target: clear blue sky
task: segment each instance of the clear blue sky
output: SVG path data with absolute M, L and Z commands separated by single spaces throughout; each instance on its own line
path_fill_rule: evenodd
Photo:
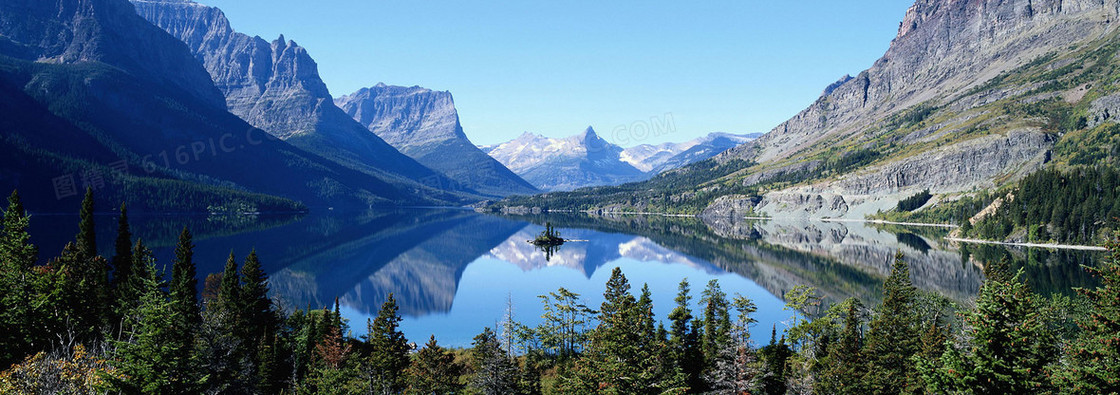
M 697 1 L 519 1 L 291 0 L 197 0 L 224 9 L 235 30 L 272 40 L 282 33 L 310 51 L 333 95 L 338 96 L 381 82 L 397 85 L 416 85 L 452 92 L 466 133 L 478 145 L 507 141 L 526 131 L 557 137 L 575 134 L 590 125 L 611 141 L 611 131 L 670 113 L 676 131 L 639 142 L 683 141 L 711 132 L 766 132 L 813 102 L 825 86 L 842 76 L 866 69 L 886 51 L 911 0 Z M 637 141 L 617 141 L 631 146 Z

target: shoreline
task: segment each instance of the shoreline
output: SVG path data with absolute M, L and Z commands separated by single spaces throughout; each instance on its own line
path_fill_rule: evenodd
M 949 237 L 944 238 L 950 241 L 967 243 L 1012 246 L 1035 248 L 1064 249 L 1091 251 L 1107 251 L 1107 248 L 1099 246 L 1073 245 L 1050 243 L 1020 243 L 1004 242 L 987 240 Z

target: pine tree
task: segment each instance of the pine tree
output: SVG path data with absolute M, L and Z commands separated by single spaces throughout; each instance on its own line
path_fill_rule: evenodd
M 687 279 L 682 279 L 678 286 L 678 293 L 675 299 L 676 305 L 668 317 L 671 322 L 669 337 L 669 341 L 673 363 L 681 369 L 684 376 L 683 380 L 690 388 L 698 390 L 702 387 L 703 355 L 700 348 L 699 335 L 695 327 L 691 325 L 693 318 L 690 308 L 690 285 Z
M 398 314 L 398 307 L 391 292 L 381 308 L 376 318 L 369 324 L 367 341 L 370 347 L 370 355 L 366 364 L 366 368 L 369 392 L 384 394 L 400 393 L 407 386 L 407 370 L 410 364 L 410 358 L 409 353 L 411 349 L 404 335 L 399 329 L 401 318 Z
M 192 355 L 202 320 L 197 294 L 197 286 L 196 269 L 193 260 L 193 247 L 191 234 L 188 229 L 184 228 L 180 235 L 175 252 L 175 258 L 172 269 L 172 275 L 169 291 L 171 306 L 175 314 L 173 322 L 173 336 L 172 345 L 181 351 L 175 358 L 171 365 L 174 370 L 182 373 L 183 378 L 176 387 L 177 393 L 185 393 L 196 392 L 199 379 L 192 360 Z
M 591 334 L 591 341 L 587 350 L 567 376 L 561 378 L 561 391 L 583 393 L 601 391 L 616 393 L 659 393 L 672 389 L 662 387 L 671 383 L 660 369 L 661 363 L 654 354 L 659 352 L 655 343 L 656 329 L 652 322 L 652 304 L 649 300 L 648 289 L 643 291 L 643 299 L 637 300 L 629 292 L 630 284 L 619 268 L 615 268 L 604 292 L 604 301 L 600 310 L 599 325 Z
M 833 393 L 858 394 L 867 392 L 863 385 L 863 378 L 866 374 L 866 363 L 862 356 L 864 343 L 862 327 L 863 304 L 857 298 L 851 298 L 844 302 L 845 307 L 844 326 L 837 342 L 833 343 L 828 346 L 827 364 L 824 368 L 815 389 L 823 393 Z
M 115 253 L 112 258 L 113 274 L 112 285 L 114 289 L 120 288 L 120 284 L 127 281 L 132 272 L 132 238 L 126 205 L 122 204 L 120 208 L 120 215 L 118 219 L 118 226 L 117 237 L 115 243 Z
M 250 392 L 257 379 L 252 376 L 256 369 L 251 362 L 254 347 L 257 343 L 246 344 L 244 333 L 244 317 L 240 308 L 240 279 L 234 254 L 231 252 L 221 276 L 216 295 L 213 300 L 208 301 L 203 316 L 202 330 L 199 335 L 199 357 L 202 369 L 209 374 L 204 392 Z
M 512 394 L 517 393 L 517 382 L 518 370 L 516 365 L 503 351 L 495 333 L 491 328 L 487 327 L 478 335 L 474 339 L 470 353 L 473 373 L 470 383 L 471 389 L 477 393 L 487 395 Z
M 437 395 L 458 393 L 463 388 L 458 379 L 464 369 L 455 360 L 454 355 L 438 345 L 433 334 L 425 345 L 417 354 L 410 367 L 408 376 L 410 384 L 407 393 L 421 395 Z
M 183 373 L 176 362 L 177 357 L 183 354 L 182 345 L 174 340 L 175 336 L 174 323 L 177 319 L 175 310 L 167 292 L 163 289 L 160 277 L 156 272 L 154 265 L 150 261 L 146 263 L 145 277 L 134 279 L 141 284 L 141 297 L 138 304 L 126 318 L 130 322 L 124 341 L 117 342 L 116 358 L 119 371 L 124 379 L 112 381 L 115 390 L 126 393 L 184 393 Z
M 738 294 L 732 301 L 731 305 L 737 313 L 737 318 L 733 323 L 731 329 L 731 342 L 722 349 L 717 363 L 705 378 L 713 392 L 722 394 L 727 393 L 734 394 L 755 393 L 758 385 L 759 367 L 757 361 L 757 356 L 753 350 L 750 338 L 750 327 L 758 321 L 751 316 L 757 311 L 757 306 L 748 298 Z
M 241 320 L 247 325 L 244 329 L 245 336 L 244 340 L 249 344 L 258 344 L 262 338 L 278 331 L 278 320 L 271 300 L 268 295 L 269 289 L 267 274 L 263 270 L 256 251 L 252 250 L 246 258 L 241 270 L 242 285 L 239 292 L 239 309 L 244 318 Z
M 30 242 L 30 236 L 27 231 L 30 218 L 25 211 L 17 190 L 13 192 L 8 199 L 8 206 L 0 220 L 0 289 L 0 365 L 5 367 L 17 362 L 33 351 L 35 346 L 43 346 L 34 340 L 42 335 L 34 332 L 35 323 L 42 312 L 31 308 L 35 292 L 32 286 L 34 276 L 31 270 L 38 258 L 37 248 Z M 48 309 L 53 306 L 43 306 Z
M 964 315 L 967 342 L 962 353 L 948 353 L 942 358 L 941 375 L 945 382 L 947 391 L 975 391 L 981 393 L 1024 393 L 1047 392 L 1050 388 L 1045 373 L 1051 363 L 1057 360 L 1057 338 L 1050 327 L 1049 315 L 1044 303 L 1037 298 L 1021 280 L 1022 270 L 1008 279 L 1003 276 L 987 277 L 978 297 L 974 310 Z
M 786 378 L 788 370 L 787 362 L 794 353 L 786 343 L 784 335 L 779 342 L 776 335 L 776 326 L 772 328 L 772 333 L 770 341 L 768 345 L 761 348 L 758 353 L 763 365 L 759 384 L 761 392 L 765 394 L 776 395 L 785 394 L 787 389 Z
M 709 281 L 702 294 L 701 303 L 704 307 L 704 313 L 703 317 L 704 327 L 701 336 L 701 346 L 704 356 L 704 365 L 706 369 L 710 368 L 715 365 L 719 357 L 719 350 L 727 346 L 731 340 L 731 323 L 729 311 L 729 304 L 725 294 L 721 289 L 716 279 Z
M 240 278 L 237 263 L 233 252 L 231 251 L 221 276 L 220 284 L 214 306 L 207 306 L 228 316 L 232 330 L 244 318 L 240 316 L 240 310 L 237 305 L 241 300 L 241 291 Z
M 0 226 L 2 230 L 0 234 L 0 269 L 14 271 L 28 271 L 34 266 L 38 259 L 38 248 L 31 243 L 28 231 L 30 223 L 30 216 L 26 213 L 21 199 L 17 191 L 13 191 L 8 200 L 8 207 L 4 212 Z
M 1089 315 L 1077 323 L 1082 333 L 1071 342 L 1065 353 L 1066 364 L 1057 373 L 1055 382 L 1064 392 L 1075 393 L 1120 393 L 1120 231 L 1107 245 L 1110 252 L 1110 259 L 1103 260 L 1096 268 L 1086 267 L 1085 269 L 1100 279 L 1100 285 L 1094 289 L 1077 289 L 1091 307 Z
M 76 237 L 76 244 L 77 250 L 83 258 L 91 258 L 98 255 L 97 249 L 94 214 L 94 197 L 92 187 L 87 187 L 84 198 L 81 204 L 79 230 L 79 232 Z
M 868 365 L 864 381 L 870 391 L 881 393 L 912 393 L 919 390 L 919 378 L 911 357 L 919 352 L 919 322 L 913 310 L 916 290 L 911 282 L 908 265 L 899 251 L 896 255 L 890 275 L 884 285 L 884 299 L 870 323 L 866 341 L 866 346 Z
M 175 258 L 172 268 L 172 276 L 170 288 L 170 293 L 175 305 L 185 320 L 184 326 L 190 328 L 197 327 L 201 321 L 197 287 L 197 270 L 193 260 L 193 250 L 192 235 L 185 226 L 180 235 L 175 251 Z

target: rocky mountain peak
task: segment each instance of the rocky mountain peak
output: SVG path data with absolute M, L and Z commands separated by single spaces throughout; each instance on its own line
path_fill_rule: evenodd
M 334 102 L 349 116 L 400 151 L 427 166 L 442 172 L 476 190 L 503 196 L 512 193 L 528 193 L 537 192 L 534 187 L 488 155 L 470 141 L 464 132 L 451 93 L 446 91 L 437 91 L 417 86 L 393 86 L 380 83 L 372 87 L 361 89 L 355 93 L 337 98 Z

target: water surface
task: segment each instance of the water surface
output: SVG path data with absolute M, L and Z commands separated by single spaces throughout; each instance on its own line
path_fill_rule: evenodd
M 422 343 L 433 333 L 442 344 L 465 347 L 485 326 L 496 327 L 511 305 L 514 319 L 527 325 L 536 325 L 542 310 L 538 297 L 563 287 L 577 293 L 589 307 L 598 308 L 605 283 L 614 267 L 622 268 L 637 293 L 644 283 L 652 290 L 657 318 L 663 321 L 673 307 L 678 282 L 686 277 L 692 285 L 695 303 L 708 280 L 718 280 L 725 293 L 750 297 L 760 307 L 752 334 L 757 342 L 768 342 L 771 327 L 783 328 L 794 313 L 783 309 L 782 295 L 801 284 L 817 288 L 827 304 L 857 296 L 869 305 L 877 302 L 895 252 L 900 250 L 911 265 L 912 280 L 918 287 L 967 304 L 983 282 L 981 262 L 1009 256 L 1035 289 L 1045 293 L 1068 293 L 1071 287 L 1094 284 L 1079 267 L 1104 255 L 1099 253 L 952 246 L 943 241 L 944 229 L 905 227 L 875 227 L 862 223 L 777 219 L 759 221 L 627 216 L 610 218 L 575 215 L 501 217 L 454 209 L 403 209 L 359 213 L 333 213 L 296 216 L 266 216 L 229 219 L 200 216 L 133 216 L 133 233 L 154 248 L 161 265 L 169 264 L 178 232 L 186 225 L 194 231 L 200 284 L 207 274 L 221 271 L 231 250 L 239 260 L 255 248 L 270 276 L 274 300 L 284 309 L 330 307 L 337 298 L 355 336 L 366 333 L 366 324 L 392 292 L 400 306 L 403 330 L 412 342 Z M 77 231 L 77 216 L 35 215 L 31 230 L 44 258 L 56 255 Z M 526 242 L 544 229 L 549 221 L 567 238 L 582 240 L 565 244 L 551 256 Z M 112 216 L 98 216 L 98 245 L 103 255 L 111 255 L 117 220 Z

